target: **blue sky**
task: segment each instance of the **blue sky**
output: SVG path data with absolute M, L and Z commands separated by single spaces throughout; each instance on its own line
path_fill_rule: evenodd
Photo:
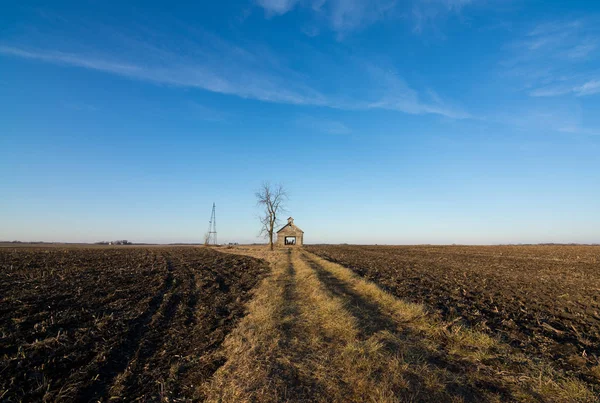
M 259 242 L 254 192 L 264 180 L 283 183 L 290 192 L 288 211 L 305 232 L 308 243 L 447 243 L 600 242 L 600 3 L 588 1 L 452 0 L 244 0 L 227 2 L 76 1 L 23 1 L 4 4 L 0 25 L 0 239 L 82 241 L 128 239 L 140 242 L 199 242 L 206 231 L 213 201 L 217 203 L 217 227 L 221 241 Z

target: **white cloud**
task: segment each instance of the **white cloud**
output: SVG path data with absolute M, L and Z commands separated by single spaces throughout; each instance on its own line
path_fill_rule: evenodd
M 46 51 L 25 50 L 14 47 L 0 45 L 0 54 L 2 54 L 29 59 L 34 59 L 52 63 L 69 65 L 104 71 L 122 75 L 134 75 L 140 73 L 141 69 L 137 66 L 88 57 L 55 51 L 44 52 Z
M 349 134 L 353 131 L 345 124 L 339 121 L 329 119 L 317 118 L 310 116 L 302 116 L 297 119 L 296 122 L 300 127 L 313 131 L 334 135 L 344 135 Z
M 573 134 L 591 136 L 600 136 L 600 129 L 595 129 L 578 126 L 564 126 L 559 128 L 558 127 L 558 131 L 565 133 L 569 133 Z
M 530 95 L 536 97 L 550 97 L 568 94 L 573 94 L 577 96 L 583 96 L 594 95 L 600 93 L 600 80 L 596 79 L 587 81 L 580 85 L 569 85 L 554 86 L 538 88 L 530 92 Z
M 288 63 L 264 46 L 246 43 L 244 47 L 240 47 L 212 34 L 197 30 L 193 30 L 180 37 L 163 37 L 157 32 L 151 32 L 152 42 L 140 41 L 137 36 L 113 33 L 112 40 L 101 42 L 102 46 L 97 49 L 85 48 L 86 52 L 40 49 L 0 43 L 0 54 L 20 58 L 99 71 L 127 78 L 163 85 L 186 88 L 196 88 L 212 92 L 273 103 L 316 106 L 347 110 L 387 109 L 412 114 L 434 114 L 456 119 L 469 118 L 469 114 L 445 101 L 433 91 L 427 90 L 422 93 L 412 88 L 392 69 L 385 70 L 347 54 L 333 56 L 316 54 L 316 50 L 306 49 L 306 59 L 315 63 L 313 71 L 319 77 L 287 67 Z M 321 76 L 325 73 L 333 80 L 337 80 L 334 91 L 325 91 L 326 81 Z M 341 132 L 346 130 L 338 125 L 327 130 Z M 55 38 L 56 46 L 70 46 Z M 211 119 L 215 118 L 204 109 L 203 114 Z M 45 34 L 44 41 L 48 42 L 49 36 Z
M 325 22 L 331 30 L 338 34 L 338 38 L 342 38 L 349 33 L 390 17 L 404 17 L 408 14 L 412 16 L 411 20 L 414 25 L 414 32 L 422 32 L 427 26 L 434 25 L 436 20 L 446 15 L 460 13 L 461 9 L 478 0 L 332 0 L 255 0 L 257 4 L 265 10 L 267 16 L 282 15 L 299 6 L 312 11 L 315 21 Z M 314 34 L 315 30 L 311 28 L 307 33 Z
M 421 33 L 428 27 L 435 27 L 436 21 L 449 14 L 457 14 L 461 12 L 462 8 L 475 2 L 475 0 L 414 0 L 412 7 L 412 14 L 414 26 L 413 31 L 417 33 Z
M 529 95 L 535 97 L 550 97 L 562 95 L 570 93 L 573 89 L 566 87 L 544 87 L 538 88 L 533 90 L 529 92 Z
M 556 21 L 539 24 L 531 30 L 519 40 L 511 44 L 508 48 L 512 55 L 505 61 L 506 71 L 511 75 L 523 81 L 523 86 L 532 97 L 551 97 L 567 95 L 585 96 L 598 93 L 597 82 L 598 72 L 596 63 L 600 58 L 600 54 L 597 50 L 597 45 L 600 41 L 600 31 L 597 21 L 578 19 L 579 20 Z
M 576 30 L 580 28 L 584 25 L 582 20 L 578 19 L 573 20 L 551 21 L 537 24 L 528 34 L 530 36 L 544 36 L 552 34 L 561 33 L 568 31 Z
M 600 135 L 600 129 L 588 126 L 584 120 L 585 115 L 581 106 L 576 102 L 567 100 L 559 105 L 553 106 L 540 106 L 538 102 L 534 106 L 522 105 L 507 110 L 489 119 L 502 124 L 507 124 L 521 130 L 525 131 L 565 133 L 588 136 L 596 136 Z
M 584 43 L 577 45 L 573 48 L 569 49 L 564 53 L 567 58 L 574 59 L 584 59 L 591 55 L 597 48 L 597 44 L 591 41 L 588 43 Z
M 472 116 L 460 108 L 445 103 L 438 94 L 431 90 L 426 91 L 425 94 L 420 94 L 409 86 L 397 73 L 390 69 L 384 69 L 369 64 L 368 69 L 373 79 L 372 81 L 380 83 L 381 92 L 377 100 L 368 104 L 368 108 L 376 108 L 399 111 L 410 114 L 436 114 L 451 118 L 458 119 L 470 118 Z
M 135 79 L 173 86 L 197 88 L 213 92 L 277 103 L 321 105 L 326 105 L 326 99 L 322 94 L 297 82 L 286 80 L 276 73 L 270 74 L 262 72 L 259 67 L 251 65 L 243 54 L 227 55 L 235 60 L 230 64 L 212 63 L 208 60 L 190 59 L 171 52 L 151 55 L 161 57 L 162 61 L 158 63 L 152 61 L 140 62 L 116 61 L 112 58 L 108 58 L 63 52 L 31 49 L 26 50 L 14 47 L 0 46 L 0 54 L 8 55 L 58 64 L 74 66 L 101 71 Z
M 298 2 L 298 0 L 257 0 L 257 4 L 265 9 L 267 15 L 282 15 L 293 9 Z
M 369 1 L 359 0 L 330 0 L 330 13 L 329 17 L 331 26 L 334 31 L 343 34 L 354 30 L 365 25 L 369 25 L 381 19 L 385 18 L 386 14 L 396 5 L 396 0 L 373 0 Z
M 600 80 L 592 80 L 587 82 L 579 87 L 575 88 L 575 93 L 580 96 L 587 95 L 597 94 L 600 93 Z
M 316 26 L 312 25 L 311 26 L 307 26 L 302 29 L 302 32 L 309 37 L 315 37 L 319 35 L 320 31 Z

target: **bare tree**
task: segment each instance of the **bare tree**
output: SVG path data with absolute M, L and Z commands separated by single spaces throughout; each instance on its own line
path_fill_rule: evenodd
M 260 236 L 268 237 L 270 250 L 274 249 L 273 241 L 274 229 L 278 222 L 278 213 L 285 211 L 285 203 L 287 202 L 288 198 L 287 192 L 281 184 L 274 186 L 268 182 L 264 182 L 255 194 L 257 199 L 257 205 L 261 206 L 265 209 L 260 217 L 261 225 Z

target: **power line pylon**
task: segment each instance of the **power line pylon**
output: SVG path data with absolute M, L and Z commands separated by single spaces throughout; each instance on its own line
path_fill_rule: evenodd
M 211 218 L 209 222 L 209 227 L 206 240 L 206 244 L 209 245 L 217 245 L 217 240 L 216 219 L 216 207 L 214 202 L 213 204 Z

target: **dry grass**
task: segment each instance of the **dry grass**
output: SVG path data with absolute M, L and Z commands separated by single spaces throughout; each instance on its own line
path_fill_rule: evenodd
M 307 259 L 314 262 L 333 276 L 348 284 L 352 290 L 364 296 L 373 302 L 402 328 L 405 335 L 412 334 L 404 338 L 402 348 L 406 352 L 412 349 L 420 350 L 425 346 L 424 354 L 419 357 L 421 361 L 429 361 L 423 372 L 425 383 L 431 383 L 441 379 L 446 388 L 439 396 L 445 400 L 475 397 L 478 392 L 484 394 L 486 400 L 546 401 L 551 402 L 598 402 L 599 398 L 577 379 L 566 376 L 547 363 L 535 363 L 490 336 L 453 323 L 444 323 L 426 314 L 422 305 L 403 302 L 382 290 L 374 284 L 358 276 L 349 269 L 307 253 L 303 253 Z M 456 395 L 447 387 L 452 379 L 463 386 L 473 386 L 475 389 L 465 394 Z M 440 358 L 445 361 L 445 365 L 439 365 Z M 481 385 L 487 385 L 490 390 L 486 391 Z M 452 368 L 460 369 L 453 373 Z
M 389 332 L 367 335 L 362 334 L 359 321 L 351 312 L 348 306 L 348 301 L 341 297 L 332 296 L 313 270 L 296 255 L 292 261 L 297 270 L 299 306 L 301 314 L 299 319 L 311 337 L 305 341 L 315 361 L 305 360 L 304 365 L 311 367 L 312 372 L 322 386 L 322 394 L 314 396 L 315 400 L 332 401 L 385 401 L 394 396 L 394 388 L 405 386 L 407 381 L 398 370 L 399 360 L 386 349 L 395 339 Z
M 201 390 L 201 394 L 207 397 L 207 401 L 276 401 L 279 396 L 286 395 L 287 384 L 284 379 L 277 379 L 272 375 L 279 370 L 279 365 L 285 365 L 285 358 L 281 346 L 283 331 L 290 319 L 286 312 L 288 308 L 285 293 L 286 287 L 291 285 L 293 280 L 286 270 L 286 261 L 281 251 L 260 253 L 272 264 L 272 274 L 263 280 L 256 290 L 255 298 L 249 303 L 247 316 L 239 324 L 224 342 L 224 355 L 227 361 L 214 376 L 212 382 Z M 239 247 L 236 252 L 247 252 Z
M 257 248 L 234 248 L 233 252 L 265 258 L 271 262 L 272 274 L 263 280 L 248 308 L 248 314 L 225 341 L 223 354 L 226 362 L 201 392 L 210 401 L 226 402 L 239 401 L 279 402 L 284 401 L 360 402 L 477 401 L 504 401 L 593 402 L 598 400 L 584 385 L 557 372 L 550 365 L 531 362 L 502 345 L 496 339 L 453 323 L 441 322 L 427 313 L 423 306 L 402 301 L 343 267 L 323 260 L 306 252 L 279 250 L 270 252 Z

